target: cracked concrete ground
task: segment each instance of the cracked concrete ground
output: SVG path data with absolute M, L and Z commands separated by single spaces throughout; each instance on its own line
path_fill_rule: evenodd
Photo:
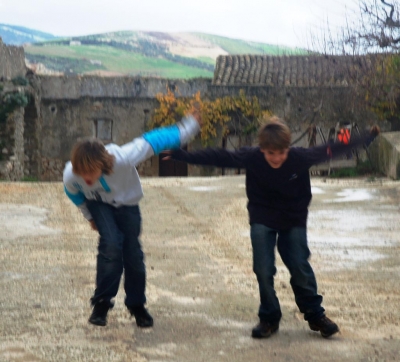
M 258 294 L 256 279 L 252 271 L 249 232 L 243 175 L 238 177 L 142 179 L 145 196 L 141 203 L 143 219 L 142 245 L 146 254 L 148 307 L 156 321 L 152 330 L 140 330 L 134 324 L 123 304 L 124 293 L 121 287 L 107 327 L 96 327 L 86 323 L 90 312 L 89 302 L 94 286 L 97 235 L 65 196 L 61 183 L 0 183 L 0 190 L 0 316 L 0 362 L 54 361 L 288 361 L 400 361 L 400 293 L 399 288 L 400 266 L 400 182 L 385 181 L 312 179 L 314 196 L 310 210 L 308 235 L 312 256 L 311 260 L 328 315 L 340 325 L 341 333 L 328 340 L 309 330 L 294 302 L 287 271 L 278 256 L 276 288 L 284 312 L 279 333 L 266 340 L 255 340 L 250 337 L 251 329 L 257 322 Z

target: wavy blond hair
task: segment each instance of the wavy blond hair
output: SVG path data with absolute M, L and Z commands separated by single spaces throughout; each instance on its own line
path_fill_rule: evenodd
M 74 146 L 71 153 L 71 161 L 73 168 L 73 172 L 78 175 L 81 175 L 94 172 L 100 169 L 104 174 L 108 175 L 112 173 L 115 159 L 113 155 L 109 154 L 104 145 L 99 139 L 93 138 L 88 138 L 77 142 Z

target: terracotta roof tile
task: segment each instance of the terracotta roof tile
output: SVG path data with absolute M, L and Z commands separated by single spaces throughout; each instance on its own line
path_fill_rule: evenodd
M 357 56 L 322 56 L 316 55 L 290 56 L 246 55 L 224 55 L 217 58 L 213 81 L 213 85 L 255 85 L 278 86 L 346 86 L 352 84 L 358 80 L 360 76 L 368 70 L 376 59 L 378 59 L 379 55 Z

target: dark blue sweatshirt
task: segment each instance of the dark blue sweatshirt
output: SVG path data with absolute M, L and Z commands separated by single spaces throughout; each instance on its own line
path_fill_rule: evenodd
M 374 136 L 369 136 L 346 145 L 339 143 L 308 148 L 291 147 L 287 158 L 280 168 L 274 169 L 269 165 L 259 147 L 244 147 L 234 151 L 211 148 L 190 152 L 179 149 L 172 152 L 171 158 L 175 160 L 184 161 L 191 164 L 206 165 L 228 168 L 241 168 L 246 169 L 246 192 L 248 199 L 249 224 L 259 223 L 278 230 L 299 226 L 306 227 L 308 211 L 308 207 L 312 197 L 309 170 L 311 166 L 328 160 L 333 157 L 337 157 L 346 153 L 352 148 L 371 142 Z

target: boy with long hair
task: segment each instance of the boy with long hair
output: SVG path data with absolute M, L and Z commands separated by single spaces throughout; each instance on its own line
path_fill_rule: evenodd
M 145 307 L 146 299 L 145 293 L 146 275 L 144 257 L 139 238 L 141 230 L 141 216 L 138 204 L 143 195 L 140 179 L 135 167 L 140 163 L 164 150 L 183 146 L 199 132 L 201 119 L 199 113 L 196 109 L 192 115 L 186 117 L 176 125 L 153 130 L 121 146 L 110 144 L 106 146 L 98 139 L 87 139 L 77 142 L 72 150 L 71 161 L 66 164 L 63 177 L 65 192 L 74 204 L 79 208 L 94 230 L 98 231 L 99 237 L 97 261 L 96 288 L 91 300 L 93 310 L 88 322 L 104 327 L 107 323 L 107 313 L 114 305 L 113 299 L 117 294 L 122 274 L 124 271 L 125 304 L 139 327 L 153 327 L 153 319 Z
M 380 131 L 375 126 L 368 137 L 359 139 L 348 144 L 337 143 L 310 148 L 291 147 L 291 133 L 287 125 L 280 118 L 274 117 L 269 122 L 260 128 L 258 136 L 258 147 L 244 147 L 234 151 L 222 149 L 208 149 L 191 152 L 180 150 L 171 151 L 167 158 L 186 162 L 191 164 L 206 165 L 228 168 L 244 168 L 246 172 L 246 191 L 248 199 L 247 207 L 248 211 L 253 251 L 253 269 L 258 281 L 260 297 L 260 304 L 258 314 L 259 322 L 252 330 L 252 338 L 267 338 L 279 329 L 279 323 L 282 316 L 280 305 L 274 288 L 275 262 L 275 246 L 291 275 L 290 281 L 295 297 L 295 301 L 311 330 L 320 332 L 323 337 L 328 338 L 339 331 L 338 325 L 328 318 L 322 305 L 322 296 L 317 293 L 317 284 L 313 270 L 308 260 L 310 256 L 307 238 L 307 223 L 308 207 L 312 197 L 309 170 L 311 166 L 328 160 L 348 152 L 352 148 L 370 142 Z

